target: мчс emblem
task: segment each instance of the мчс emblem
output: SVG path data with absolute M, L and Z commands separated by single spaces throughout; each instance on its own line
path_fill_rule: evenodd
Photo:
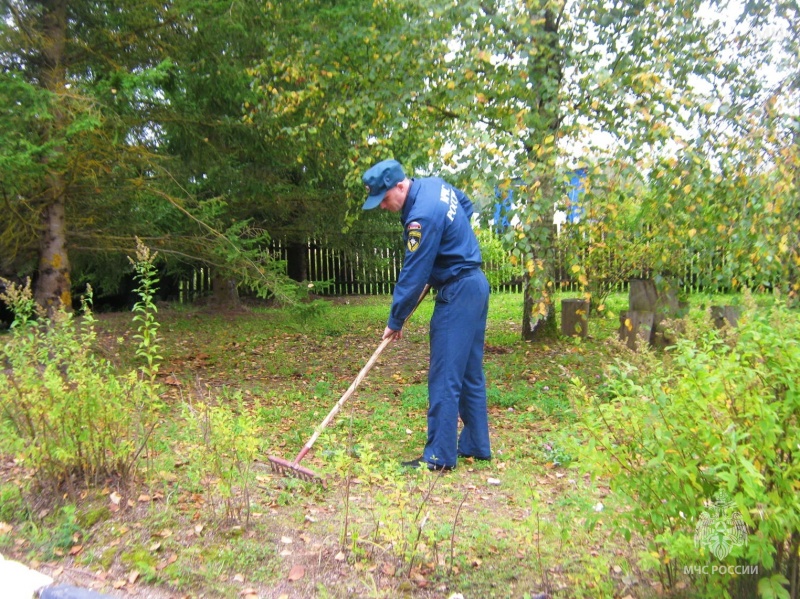
M 746 545 L 748 541 L 747 529 L 740 512 L 732 508 L 736 505 L 724 491 L 720 490 L 715 495 L 715 501 L 709 507 L 708 511 L 703 511 L 699 518 L 694 537 L 695 547 L 705 546 L 720 560 L 724 559 L 729 553 L 733 546 Z
M 409 252 L 415 252 L 421 244 L 422 238 L 422 230 L 421 224 L 415 221 L 408 224 L 407 229 L 408 233 L 406 245 Z

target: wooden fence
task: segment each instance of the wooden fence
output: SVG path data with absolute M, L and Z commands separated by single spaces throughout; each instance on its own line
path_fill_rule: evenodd
M 285 262 L 289 273 L 297 279 L 320 283 L 314 292 L 320 295 L 369 295 L 390 294 L 393 290 L 401 267 L 404 253 L 402 246 L 390 247 L 357 246 L 345 251 L 332 249 L 324 240 L 310 240 L 303 244 L 289 244 L 279 241 L 274 241 L 271 251 L 274 258 Z M 702 290 L 701 281 L 713 280 L 711 274 L 719 269 L 719 265 L 708 259 L 701 259 L 700 255 L 688 255 L 682 272 L 676 273 L 683 282 L 685 292 Z M 211 292 L 211 276 L 208 269 L 198 269 L 191 278 L 180 282 L 180 301 L 192 301 Z M 555 278 L 560 291 L 579 292 L 582 286 L 572 275 L 565 251 L 559 249 L 556 253 Z M 494 292 L 521 292 L 521 277 L 515 280 L 499 281 L 490 274 L 497 268 L 489 261 L 483 265 L 493 283 L 492 288 Z M 613 292 L 626 292 L 628 288 L 627 280 L 619 280 L 610 285 Z M 614 258 L 609 257 L 608 272 L 615 272 Z M 637 273 L 633 278 L 646 278 L 651 273 Z

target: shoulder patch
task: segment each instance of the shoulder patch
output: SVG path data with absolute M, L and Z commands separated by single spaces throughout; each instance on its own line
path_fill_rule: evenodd
M 407 230 L 411 231 L 414 230 L 421 230 L 421 227 L 422 228 L 420 223 L 416 221 L 413 221 L 407 225 Z
M 406 244 L 408 251 L 413 253 L 418 250 L 422 242 L 422 232 L 420 227 L 419 229 L 409 230 Z

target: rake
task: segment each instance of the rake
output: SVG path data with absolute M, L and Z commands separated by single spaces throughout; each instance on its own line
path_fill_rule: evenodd
M 305 457 L 322 432 L 336 415 L 344 404 L 360 384 L 374 365 L 382 352 L 395 337 L 391 336 L 383 340 L 348 388 L 317 428 L 293 461 L 273 456 L 268 457 L 272 471 L 283 476 L 293 476 L 306 481 L 322 483 L 323 478 L 310 469 L 300 465 L 301 460 Z M 421 303 L 429 291 L 431 286 L 426 285 L 421 294 L 412 312 L 406 317 L 406 322 Z

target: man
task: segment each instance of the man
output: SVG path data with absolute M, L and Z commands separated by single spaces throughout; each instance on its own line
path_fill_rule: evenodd
M 473 207 L 466 195 L 439 178 L 408 179 L 398 161 L 385 159 L 368 170 L 363 177 L 369 195 L 362 208 L 368 210 L 376 207 L 400 213 L 404 229 L 405 257 L 394 292 L 388 323 L 382 338 L 401 338 L 403 322 L 413 310 L 426 283 L 437 290 L 434 312 L 430 324 L 430 364 L 428 386 L 429 399 L 427 440 L 422 457 L 402 464 L 408 467 L 427 467 L 433 470 L 452 470 L 459 456 L 485 460 L 491 459 L 483 359 L 483 350 L 489 298 L 489 284 L 481 269 L 481 252 L 470 223 Z M 463 423 L 463 430 L 458 434 L 459 415 Z

